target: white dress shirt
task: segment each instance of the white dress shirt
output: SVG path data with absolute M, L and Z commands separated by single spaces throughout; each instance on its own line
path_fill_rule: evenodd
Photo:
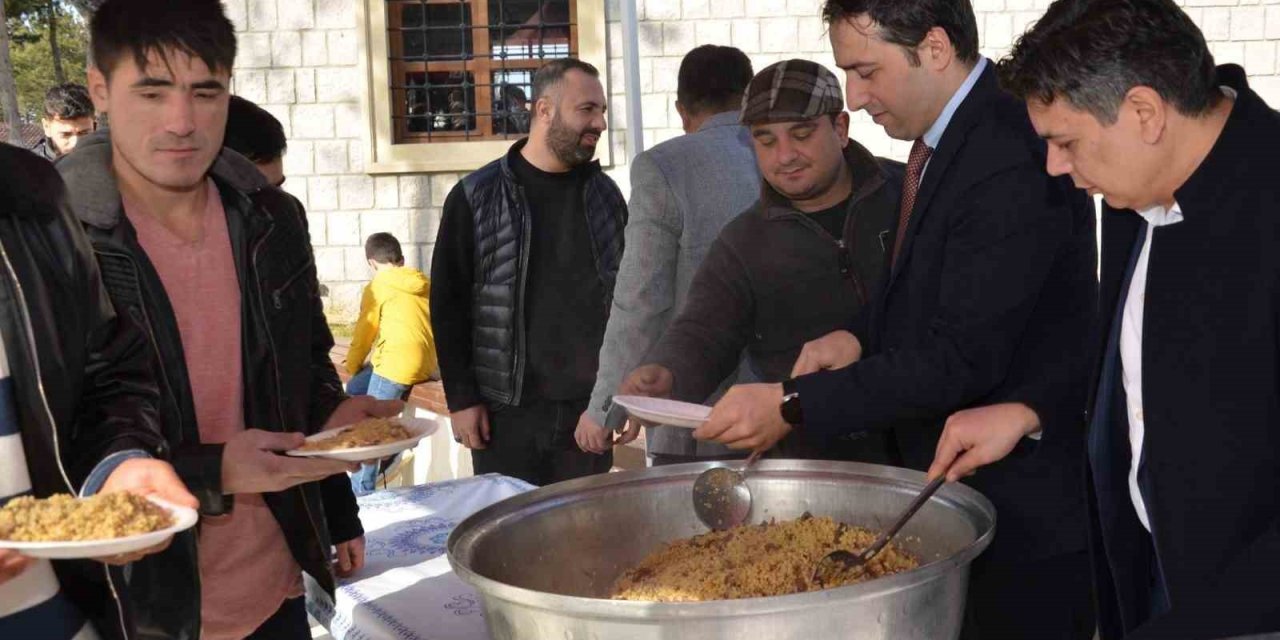
M 1123 383 L 1127 402 L 1128 432 L 1131 449 L 1131 463 L 1128 476 L 1129 491 L 1137 515 L 1143 526 L 1150 532 L 1149 516 L 1138 483 L 1137 476 L 1142 453 L 1145 433 L 1145 419 L 1143 409 L 1142 358 L 1143 346 L 1143 323 L 1149 258 L 1156 228 L 1181 222 L 1184 218 L 1176 201 L 1170 209 L 1157 206 L 1137 212 L 1147 223 L 1146 238 L 1138 258 L 1124 305 L 1120 338 Z

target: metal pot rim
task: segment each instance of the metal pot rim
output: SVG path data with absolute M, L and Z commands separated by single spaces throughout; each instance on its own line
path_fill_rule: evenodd
M 824 602 L 843 603 L 880 597 L 938 579 L 973 560 L 993 541 L 997 514 L 989 500 L 973 488 L 960 484 L 947 484 L 930 500 L 954 503 L 956 508 L 971 517 L 980 531 L 986 525 L 985 532 L 956 553 L 905 572 L 839 588 L 779 596 L 699 602 L 671 603 L 614 600 L 550 593 L 507 584 L 476 573 L 460 559 L 460 547 L 470 544 L 503 518 L 516 514 L 533 505 L 562 501 L 604 488 L 687 475 L 691 479 L 703 470 L 727 464 L 719 461 L 682 464 L 603 474 L 550 485 L 503 500 L 481 510 L 460 522 L 447 540 L 447 557 L 456 575 L 484 595 L 530 607 L 617 619 L 679 619 L 712 618 L 742 614 L 747 607 L 751 614 L 768 614 L 807 609 Z M 926 474 L 908 469 L 855 462 L 769 459 L 755 463 L 752 474 L 797 475 L 820 477 L 860 475 L 919 490 L 926 484 Z

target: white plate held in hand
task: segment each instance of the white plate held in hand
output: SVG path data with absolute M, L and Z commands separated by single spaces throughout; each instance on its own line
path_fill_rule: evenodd
M 712 409 L 704 405 L 689 403 L 666 399 L 637 396 L 620 395 L 613 397 L 612 401 L 626 409 L 630 415 L 640 420 L 668 426 L 696 429 L 709 419 Z
M 371 446 L 341 449 L 306 451 L 296 449 L 285 452 L 288 456 L 325 458 L 353 462 L 365 462 L 385 458 L 414 447 L 421 440 L 433 434 L 438 429 L 438 423 L 432 419 L 394 417 L 412 435 L 408 438 L 390 443 Z M 306 438 L 306 442 L 317 442 L 337 436 L 346 426 L 321 432 Z
M 110 539 L 81 541 L 55 542 L 24 542 L 5 540 L 0 540 L 0 549 L 12 549 L 23 555 L 34 558 L 57 559 L 79 559 L 102 558 L 141 551 L 161 544 L 177 533 L 190 528 L 196 524 L 198 517 L 196 510 L 176 505 L 154 497 L 147 497 L 150 501 L 169 511 L 174 523 L 169 527 L 149 533 Z

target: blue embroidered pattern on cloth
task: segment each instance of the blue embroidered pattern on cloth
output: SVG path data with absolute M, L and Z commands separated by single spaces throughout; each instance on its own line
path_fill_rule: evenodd
M 335 640 L 430 640 L 440 638 L 487 638 L 482 609 L 475 592 L 452 573 L 445 554 L 448 536 L 460 521 L 488 505 L 536 488 L 520 480 L 492 474 L 401 489 L 378 491 L 359 498 L 361 519 L 366 531 L 366 565 L 360 574 L 340 584 L 335 602 L 308 577 L 307 582 L 308 612 L 327 627 Z

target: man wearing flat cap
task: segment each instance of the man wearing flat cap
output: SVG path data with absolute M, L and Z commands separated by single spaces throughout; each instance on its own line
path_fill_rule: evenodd
M 839 82 L 832 72 L 814 62 L 794 59 L 773 64 L 755 76 L 745 91 L 741 119 L 751 136 L 762 179 L 760 199 L 723 229 L 694 277 L 685 306 L 642 365 L 623 381 L 621 393 L 658 396 L 698 402 L 707 397 L 737 366 L 744 348 L 755 378 L 776 383 L 788 378 L 804 343 L 847 325 L 864 307 L 885 265 L 897 212 L 902 166 L 876 157 L 848 137 L 849 117 L 844 111 Z M 787 457 L 838 458 L 884 463 L 897 462 L 888 447 L 886 434 L 861 433 L 812 445 L 799 441 L 782 446 Z

